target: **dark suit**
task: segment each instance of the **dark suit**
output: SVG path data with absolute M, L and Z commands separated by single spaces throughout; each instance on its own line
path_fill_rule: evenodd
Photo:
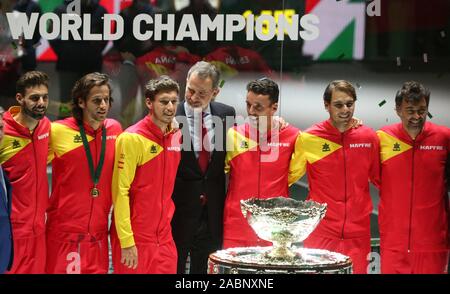
M 186 256 L 190 253 L 190 273 L 206 273 L 208 255 L 221 248 L 223 232 L 223 213 L 225 197 L 225 184 L 224 163 L 226 152 L 225 146 L 226 140 L 226 132 L 234 123 L 235 109 L 222 103 L 210 102 L 211 115 L 221 117 L 223 132 L 219 132 L 217 125 L 215 129 L 215 145 L 205 175 L 201 170 L 192 147 L 192 142 L 189 130 L 189 126 L 183 102 L 177 107 L 177 121 L 182 124 L 183 146 L 191 146 L 190 150 L 183 149 L 182 155 L 177 174 L 173 195 L 175 206 L 175 211 L 172 222 L 172 233 L 178 252 L 178 273 L 185 273 Z M 202 205 L 199 197 L 204 194 L 207 198 L 206 204 Z
M 13 259 L 13 250 L 12 229 L 10 220 L 11 206 L 11 187 L 9 182 L 5 174 L 3 172 L 3 177 L 0 177 L 0 274 L 11 268 Z M 7 194 L 7 196 L 4 191 L 3 183 L 5 183 Z M 8 200 L 8 204 L 6 202 L 5 196 Z M 2 168 L 0 165 L 0 169 Z

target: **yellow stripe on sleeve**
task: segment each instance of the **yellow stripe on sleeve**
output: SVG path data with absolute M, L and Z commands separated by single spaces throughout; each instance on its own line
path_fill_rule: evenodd
M 289 166 L 288 182 L 289 186 L 290 186 L 299 180 L 306 172 L 306 168 L 307 164 L 305 154 L 303 150 L 301 139 L 301 134 L 299 131 L 299 133 L 296 140 L 293 154 L 292 154 Z
M 122 248 L 127 248 L 135 245 L 131 223 L 130 214 L 129 191 L 135 175 L 136 169 L 140 160 L 139 156 L 141 147 L 137 145 L 135 136 L 138 135 L 127 133 L 123 133 L 116 138 L 115 149 L 115 159 L 112 183 L 112 199 L 114 207 L 114 218 L 116 229 L 120 242 Z
M 127 248 L 135 245 L 134 236 L 131 223 L 130 200 L 130 189 L 135 177 L 137 168 L 147 163 L 159 155 L 163 151 L 163 147 L 156 143 L 138 134 L 128 133 L 125 132 L 118 136 L 115 147 L 115 160 L 112 183 L 112 193 L 114 209 L 114 219 L 118 236 L 120 241 L 121 248 Z

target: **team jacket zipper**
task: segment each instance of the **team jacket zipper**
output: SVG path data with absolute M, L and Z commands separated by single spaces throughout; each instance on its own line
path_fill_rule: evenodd
M 164 194 L 165 178 L 164 176 L 166 168 L 166 139 L 164 135 L 163 136 L 163 164 L 162 181 L 161 200 L 161 212 L 160 217 L 156 231 L 157 244 L 159 247 L 160 242 L 159 237 L 159 229 L 163 215 L 164 209 Z
M 408 234 L 408 252 L 410 252 L 411 246 L 412 225 L 413 202 L 414 190 L 414 169 L 415 149 L 415 140 L 413 140 L 412 160 L 411 179 L 411 184 L 410 203 L 409 223 Z
M 344 232 L 347 215 L 347 186 L 346 167 L 346 163 L 345 148 L 344 139 L 344 135 L 342 132 L 341 137 L 343 151 L 344 163 L 344 219 L 342 227 L 341 238 L 342 239 L 344 239 Z
M 37 133 L 37 128 L 40 126 L 37 126 L 35 130 L 31 136 L 31 138 L 33 146 L 34 162 L 35 166 L 35 208 L 34 213 L 33 222 L 32 226 L 33 234 L 36 235 L 35 227 L 36 223 L 36 218 L 39 204 L 38 193 L 39 195 L 38 185 L 39 181 L 38 168 L 38 163 L 37 161 L 38 157 L 36 153 L 36 148 L 35 144 L 36 142 L 35 138 L 34 138 Z

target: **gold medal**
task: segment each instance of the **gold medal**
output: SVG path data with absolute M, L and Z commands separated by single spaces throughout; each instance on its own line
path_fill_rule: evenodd
M 100 193 L 98 189 L 95 187 L 93 188 L 92 188 L 91 192 L 91 196 L 94 198 L 98 197 Z

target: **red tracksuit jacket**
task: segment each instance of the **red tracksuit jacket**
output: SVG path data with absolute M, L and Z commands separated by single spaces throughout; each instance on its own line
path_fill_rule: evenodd
M 49 207 L 47 211 L 47 273 L 66 273 L 72 269 L 70 256 L 75 252 L 79 254 L 80 262 L 79 273 L 108 273 L 108 220 L 112 202 L 111 189 L 111 183 L 114 161 L 115 139 L 121 132 L 121 126 L 116 120 L 106 119 L 103 124 L 106 129 L 106 149 L 103 167 L 97 187 L 101 193 L 95 199 L 90 195 L 93 184 L 90 173 L 88 161 L 81 138 L 78 124 L 74 118 L 68 118 L 63 120 L 52 123 L 50 150 L 54 158 L 52 162 L 52 191 Z M 100 157 L 102 142 L 102 127 L 94 131 L 88 124 L 83 123 L 95 167 L 97 167 Z
M 91 197 L 91 191 L 93 184 L 90 173 L 88 162 L 80 134 L 78 124 L 74 118 L 68 118 L 52 123 L 51 140 L 51 152 L 55 155 L 52 164 L 53 171 L 52 178 L 52 191 L 48 211 L 48 218 L 47 225 L 48 229 L 61 233 L 72 234 L 76 236 L 88 234 L 107 233 L 108 229 L 108 216 L 112 205 L 111 184 L 113 171 L 115 147 L 115 139 L 121 132 L 121 126 L 117 121 L 110 119 L 103 121 L 106 128 L 106 149 L 104 163 L 98 185 L 101 194 L 96 198 Z M 95 167 L 99 160 L 101 148 L 102 127 L 94 131 L 88 124 L 83 123 L 86 133 Z
M 113 185 L 113 192 L 115 227 L 122 249 L 137 244 L 147 244 L 151 243 L 162 244 L 173 241 L 171 231 L 171 221 L 175 208 L 171 197 L 173 189 L 178 166 L 181 157 L 180 152 L 180 131 L 171 131 L 165 134 L 152 122 L 150 117 L 146 116 L 143 120 L 125 130 L 117 139 L 116 148 L 116 163 L 114 168 Z
M 20 111 L 20 107 L 12 107 L 9 111 L 4 114 L 4 129 L 5 135 L 0 147 L 0 162 L 10 181 L 12 186 L 12 209 L 11 218 L 14 234 L 14 238 L 18 239 L 31 237 L 39 235 L 45 232 L 45 213 L 48 203 L 48 182 L 46 170 L 49 140 L 50 126 L 50 122 L 47 118 L 43 118 L 38 124 L 31 135 L 29 129 L 16 122 L 12 115 Z
M 325 217 L 311 235 L 334 239 L 344 239 L 370 237 L 370 220 L 369 216 L 372 210 L 372 203 L 369 192 L 369 180 L 379 186 L 379 143 L 375 132 L 366 126 L 362 126 L 356 129 L 352 128 L 341 134 L 331 123 L 329 119 L 314 126 L 302 133 L 297 148 L 301 151 L 301 155 L 306 162 L 306 168 L 310 190 L 308 199 L 328 204 L 327 211 Z M 302 168 L 297 168 L 296 173 L 302 174 L 298 171 L 304 172 Z
M 258 142 L 256 131 L 248 123 L 229 129 L 227 136 L 227 151 L 225 169 L 230 175 L 224 211 L 224 247 L 234 246 L 234 242 L 240 243 L 245 246 L 270 245 L 270 243 L 259 239 L 242 214 L 239 201 L 255 197 L 262 199 L 281 196 L 289 197 L 288 185 L 293 183 L 288 181 L 290 172 L 291 157 L 294 151 L 295 143 L 299 135 L 299 130 L 293 126 L 289 126 L 279 131 L 277 136 L 268 136 L 267 143 Z
M 426 121 L 423 131 L 413 141 L 400 123 L 384 127 L 377 132 L 380 139 L 382 164 L 381 169 L 382 182 L 380 194 L 379 221 L 381 247 L 392 250 L 405 251 L 443 251 L 449 249 L 449 239 L 448 224 L 449 220 L 445 168 L 450 149 L 450 129 L 444 126 L 439 126 Z

